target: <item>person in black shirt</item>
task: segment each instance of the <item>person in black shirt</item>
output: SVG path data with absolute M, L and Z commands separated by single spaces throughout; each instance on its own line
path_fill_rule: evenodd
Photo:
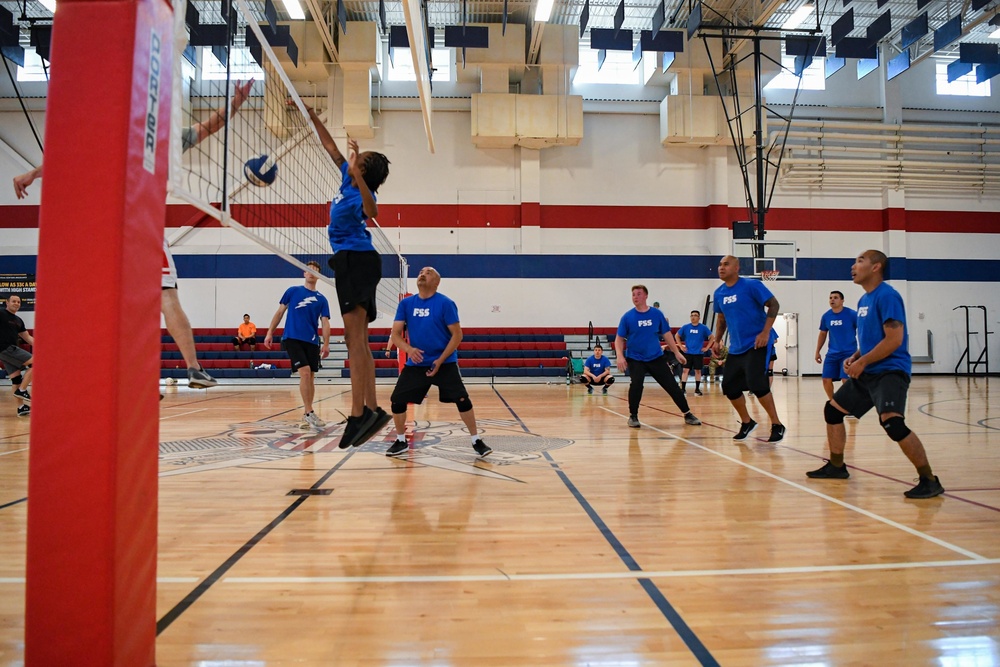
M 7 298 L 4 309 L 0 309 L 0 360 L 12 382 L 13 394 L 18 403 L 17 416 L 29 416 L 31 398 L 28 391 L 32 373 L 31 367 L 33 359 L 32 355 L 19 346 L 21 340 L 33 346 L 33 337 L 27 331 L 22 319 L 16 315 L 21 305 L 21 298 L 17 295 L 12 295 Z

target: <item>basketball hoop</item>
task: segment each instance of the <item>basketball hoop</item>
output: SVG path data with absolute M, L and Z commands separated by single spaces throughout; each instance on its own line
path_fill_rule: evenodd
M 760 272 L 760 276 L 763 281 L 776 281 L 780 273 L 780 270 L 764 270 Z

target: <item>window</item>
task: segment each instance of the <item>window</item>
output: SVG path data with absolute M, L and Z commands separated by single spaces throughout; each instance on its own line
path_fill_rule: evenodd
M 264 81 L 264 72 L 250 54 L 249 49 L 244 47 L 231 47 L 229 51 L 230 67 L 230 78 L 235 81 L 243 81 L 253 78 L 259 81 Z M 211 47 L 204 47 L 202 51 L 202 69 L 201 76 L 202 80 L 226 80 L 226 67 L 213 55 Z
M 799 87 L 799 77 L 794 75 L 795 61 L 795 56 L 783 55 L 782 60 L 782 70 L 766 85 L 764 89 L 795 89 Z M 817 57 L 803 72 L 801 79 L 801 90 L 825 90 L 825 58 Z
M 936 62 L 936 91 L 938 95 L 982 96 L 988 98 L 991 94 L 990 81 L 988 80 L 980 84 L 976 83 L 975 70 L 959 78 L 952 82 L 948 82 L 948 75 L 947 71 L 949 62 Z
M 636 66 L 632 59 L 632 52 L 610 50 L 606 51 L 606 59 L 599 71 L 597 66 L 599 50 L 587 47 L 580 48 L 579 61 L 579 66 L 573 79 L 573 85 L 586 84 L 624 84 L 633 85 L 642 83 L 642 68 Z
M 414 70 L 410 48 L 394 48 L 386 68 L 386 77 L 388 81 L 416 81 L 416 74 Z M 431 48 L 431 60 L 433 69 L 432 76 L 432 82 L 451 81 L 451 48 Z
M 20 82 L 27 82 L 48 81 L 48 64 L 43 65 L 43 61 L 37 54 L 34 48 L 25 48 L 24 63 L 24 67 L 18 66 L 16 78 Z

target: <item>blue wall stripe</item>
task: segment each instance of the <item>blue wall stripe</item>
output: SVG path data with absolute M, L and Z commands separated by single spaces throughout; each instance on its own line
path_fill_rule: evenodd
M 446 278 L 543 279 L 675 279 L 716 278 L 717 257 L 698 255 L 535 255 L 442 254 L 438 255 L 408 255 L 409 273 L 413 278 L 423 266 L 435 266 Z M 190 279 L 300 278 L 300 271 L 281 259 L 269 254 L 221 255 L 175 255 L 179 276 Z M 944 259 L 913 259 L 891 258 L 889 279 L 923 282 L 1000 282 L 1000 260 Z M 800 258 L 796 265 L 799 280 L 849 281 L 853 258 Z M 0 273 L 35 273 L 36 257 L 32 255 L 0 255 Z M 391 262 L 386 262 L 386 272 L 391 271 Z M 324 273 L 330 273 L 324 265 Z

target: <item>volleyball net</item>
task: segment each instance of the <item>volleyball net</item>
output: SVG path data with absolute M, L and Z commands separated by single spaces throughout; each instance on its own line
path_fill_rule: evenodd
M 320 264 L 319 279 L 334 286 L 334 277 L 327 261 L 331 255 L 328 233 L 330 199 L 340 191 L 341 173 L 323 146 L 309 118 L 306 106 L 268 40 L 273 34 L 264 15 L 264 2 L 234 0 L 225 18 L 215 3 L 199 12 L 196 5 L 177 4 L 175 11 L 175 70 L 171 133 L 171 164 L 170 195 L 185 202 L 295 266 L 308 271 L 307 262 Z M 377 296 L 379 314 L 392 318 L 401 295 L 406 292 L 406 260 L 375 220 L 367 221 L 375 248 L 382 257 L 382 277 Z M 255 80 L 244 102 L 238 89 L 251 79 Z M 346 141 L 340 140 L 337 145 L 347 157 Z M 203 41 L 218 41 L 222 45 L 203 46 Z

